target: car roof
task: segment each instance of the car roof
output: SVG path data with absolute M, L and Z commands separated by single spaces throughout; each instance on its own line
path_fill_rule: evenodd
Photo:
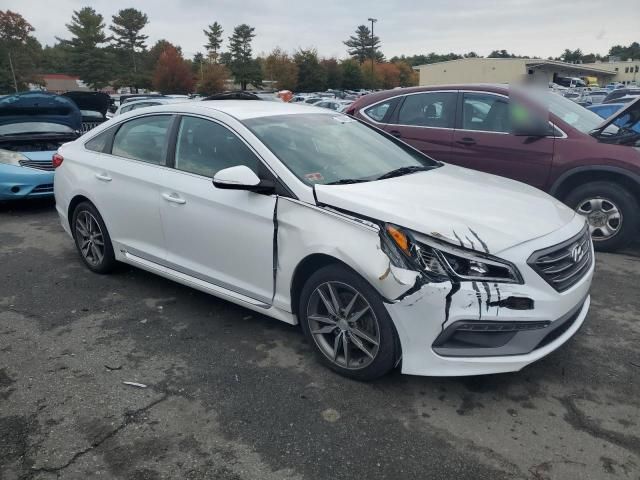
M 196 102 L 171 102 L 173 105 L 163 105 L 152 107 L 148 107 L 159 111 L 170 111 L 184 113 L 206 114 L 208 110 L 213 110 L 221 112 L 240 120 L 281 115 L 310 114 L 326 114 L 320 109 L 311 105 L 292 104 L 283 102 L 256 101 L 240 100 L 204 100 Z
M 505 94 L 510 90 L 508 84 L 488 83 L 471 83 L 469 84 L 449 84 L 398 88 L 371 93 L 361 97 L 357 100 L 360 105 L 370 104 L 388 98 L 407 94 L 408 93 L 415 93 L 432 91 L 451 90 L 477 90 Z

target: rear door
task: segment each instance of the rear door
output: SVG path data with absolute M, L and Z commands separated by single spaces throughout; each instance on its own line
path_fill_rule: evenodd
M 457 91 L 430 91 L 404 95 L 384 129 L 390 133 L 435 159 L 448 162 L 451 154 L 453 133 L 455 124 Z
M 87 155 L 85 164 L 90 171 L 88 176 L 91 183 L 89 187 L 97 207 L 105 222 L 114 243 L 114 248 L 151 261 L 159 261 L 165 257 L 166 250 L 159 209 L 163 206 L 161 195 L 163 177 L 168 169 L 166 165 L 169 134 L 174 118 L 172 114 L 156 114 L 139 117 L 124 122 L 112 131 L 104 132 L 87 143 L 84 147 L 98 153 Z
M 461 92 L 458 104 L 458 112 L 451 153 L 450 162 L 465 167 L 514 179 L 544 189 L 548 179 L 553 158 L 554 136 L 536 137 L 516 136 L 510 133 L 509 100 L 507 96 L 486 92 Z

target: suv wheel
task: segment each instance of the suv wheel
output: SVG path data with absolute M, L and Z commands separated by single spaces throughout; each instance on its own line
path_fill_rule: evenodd
M 75 209 L 73 214 L 71 227 L 77 249 L 83 261 L 88 268 L 94 272 L 103 274 L 112 271 L 116 264 L 115 256 L 108 231 L 100 215 L 95 207 L 90 202 L 82 202 Z
M 324 267 L 313 274 L 306 282 L 301 293 L 299 309 L 299 318 L 304 334 L 317 353 L 322 363 L 342 375 L 359 380 L 372 380 L 385 374 L 393 368 L 400 353 L 395 328 L 379 294 L 363 279 L 355 273 L 342 266 L 336 264 Z
M 638 231 L 640 223 L 640 214 L 636 198 L 624 187 L 615 183 L 602 181 L 588 183 L 580 186 L 571 191 L 565 200 L 566 204 L 573 208 L 587 219 L 594 243 L 594 247 L 600 251 L 614 251 L 625 247 L 634 239 Z

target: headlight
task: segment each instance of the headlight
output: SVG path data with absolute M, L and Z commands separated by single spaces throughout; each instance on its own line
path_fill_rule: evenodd
M 452 277 L 460 281 L 486 281 L 504 283 L 522 283 L 521 275 L 515 266 L 509 262 L 487 254 L 483 254 L 461 248 L 420 235 L 417 239 L 410 233 L 394 225 L 386 224 L 385 231 L 398 249 L 411 261 L 435 281 L 441 281 L 450 280 Z
M 0 149 L 0 164 L 7 164 L 11 165 L 20 166 L 20 161 L 29 160 L 24 155 L 18 152 L 7 150 Z

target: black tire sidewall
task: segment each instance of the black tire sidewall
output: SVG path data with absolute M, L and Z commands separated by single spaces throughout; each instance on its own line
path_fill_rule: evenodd
M 114 252 L 109 234 L 105 224 L 101 216 L 95 207 L 90 202 L 82 202 L 76 206 L 73 213 L 71 227 L 72 234 L 76 248 L 84 264 L 92 271 L 96 273 L 104 274 L 112 271 L 116 264 Z M 88 262 L 82 254 L 79 245 L 75 227 L 78 215 L 83 211 L 88 211 L 97 221 L 102 231 L 105 249 L 104 256 L 101 263 L 97 265 L 93 265 Z
M 352 270 L 339 264 L 332 264 L 321 268 L 309 277 L 302 289 L 298 309 L 298 318 L 307 341 L 311 344 L 317 356 L 325 366 L 342 375 L 354 379 L 364 381 L 372 380 L 384 375 L 394 368 L 399 357 L 399 343 L 393 322 L 384 306 L 382 298 L 368 282 Z M 317 345 L 310 331 L 306 314 L 308 301 L 316 287 L 328 281 L 335 281 L 342 282 L 351 286 L 360 292 L 366 299 L 372 307 L 377 318 L 380 332 L 380 343 L 377 356 L 367 367 L 357 370 L 349 370 L 333 363 L 326 357 Z
M 630 244 L 635 237 L 639 229 L 640 215 L 636 198 L 623 186 L 613 182 L 600 181 L 596 182 L 592 182 L 581 185 L 572 190 L 565 198 L 565 203 L 576 211 L 580 202 L 588 198 L 596 198 L 600 197 L 607 198 L 614 202 L 619 209 L 622 215 L 622 224 L 619 231 L 615 236 L 608 240 L 598 241 L 594 241 L 594 249 L 601 251 L 613 251 L 621 249 Z

